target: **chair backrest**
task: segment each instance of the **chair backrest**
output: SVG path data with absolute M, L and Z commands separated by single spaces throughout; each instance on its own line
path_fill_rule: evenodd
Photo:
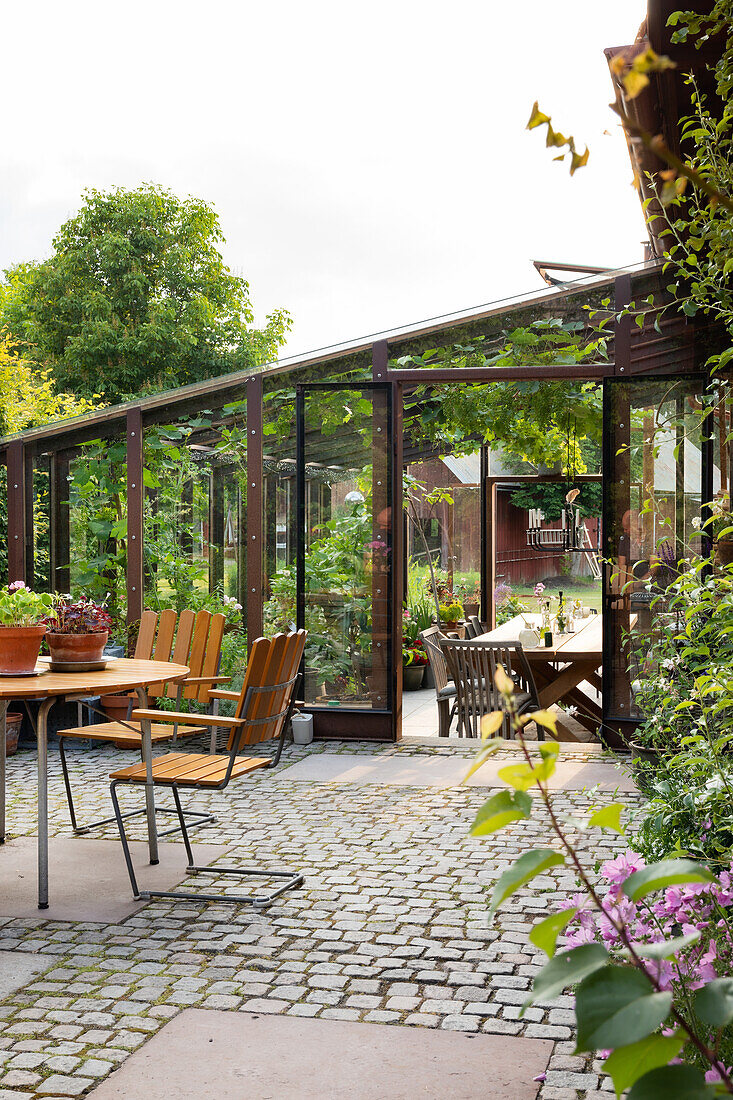
M 479 633 L 471 617 L 466 617 L 465 622 L 465 638 L 470 640 L 476 637 Z
M 446 660 L 441 648 L 441 640 L 445 637 L 437 626 L 433 626 L 420 633 L 434 677 L 436 693 L 447 687 L 450 681 L 450 677 Z
M 471 615 L 467 620 L 470 624 L 473 631 L 473 637 L 476 637 L 487 632 L 487 627 L 481 621 L 477 615 Z
M 152 655 L 158 617 L 156 612 L 151 610 L 146 610 L 142 612 L 134 653 L 134 658 L 140 660 L 150 660 Z
M 189 666 L 191 677 L 216 676 L 219 666 L 225 621 L 223 613 L 212 614 L 204 609 L 197 613 L 187 608 L 178 615 L 174 609 L 165 609 L 160 613 L 154 647 L 151 639 L 149 657 L 162 662 Z M 179 688 L 175 682 L 151 684 L 147 692 L 149 699 L 164 697 L 177 699 Z M 209 702 L 210 692 L 214 684 L 184 686 L 182 693 L 182 699 L 195 699 L 204 704 Z M 153 636 L 156 630 L 153 622 Z M 155 616 L 154 612 L 146 613 Z
M 495 684 L 495 672 L 500 665 L 516 682 L 518 690 L 525 691 L 537 702 L 537 694 L 532 673 L 521 644 L 476 640 L 442 639 L 441 645 L 456 686 L 459 715 L 465 729 L 470 728 L 472 736 L 480 736 L 480 718 L 490 712 L 503 709 L 501 696 Z M 507 738 L 511 732 L 506 714 L 502 726 L 502 735 Z
M 248 661 L 243 684 L 235 711 L 235 717 L 242 717 L 247 720 L 240 729 L 229 735 L 228 750 L 235 753 L 244 745 L 254 744 L 280 736 L 289 713 L 307 636 L 305 629 L 287 634 L 281 633 L 269 639 L 259 638 L 254 642 Z

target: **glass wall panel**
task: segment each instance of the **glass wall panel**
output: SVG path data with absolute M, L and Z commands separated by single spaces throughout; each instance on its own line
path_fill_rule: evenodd
M 700 532 L 704 477 L 713 452 L 702 429 L 701 383 L 695 379 L 608 381 L 605 390 L 606 466 L 604 488 L 604 545 L 607 562 L 604 566 L 604 720 L 623 729 L 623 723 L 632 723 L 643 717 L 635 698 L 634 683 L 647 668 L 648 640 L 655 632 L 676 626 L 663 593 L 691 553 L 700 553 L 703 540 Z M 712 469 L 713 493 L 720 489 L 720 467 Z
M 309 632 L 305 656 L 305 701 L 310 707 L 389 710 L 391 677 L 391 569 L 392 531 L 390 417 L 387 387 L 327 388 L 307 386 L 302 394 L 302 462 L 300 467 L 299 500 L 303 518 L 299 567 L 302 579 L 301 619 Z

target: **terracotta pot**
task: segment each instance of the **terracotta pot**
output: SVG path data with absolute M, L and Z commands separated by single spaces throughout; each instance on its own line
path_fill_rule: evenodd
M 85 634 L 74 634 L 47 632 L 46 638 L 52 661 L 62 663 L 88 663 L 102 659 L 103 651 L 108 639 L 108 631 Z
M 14 755 L 17 749 L 18 742 L 23 715 L 15 712 L 8 712 L 6 716 L 6 756 Z
M 464 601 L 464 615 L 467 617 L 479 615 L 480 606 L 478 602 L 468 601 Z
M 127 694 L 112 694 L 101 696 L 101 708 L 108 717 L 110 721 L 125 721 L 127 718 L 129 703 L 131 696 Z
M 0 627 L 0 674 L 20 674 L 33 672 L 38 658 L 41 643 L 46 632 L 46 626 L 37 625 L 28 627 L 10 626 Z

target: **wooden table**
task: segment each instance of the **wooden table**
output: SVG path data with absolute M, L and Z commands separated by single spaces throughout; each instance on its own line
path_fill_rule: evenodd
M 560 635 L 553 631 L 553 647 L 537 646 L 523 649 L 530 664 L 537 686 L 541 705 L 546 708 L 560 702 L 578 708 L 574 718 L 591 732 L 596 733 L 601 723 L 602 711 L 598 703 L 580 690 L 579 684 L 586 682 L 599 691 L 603 688 L 600 672 L 602 665 L 602 617 L 596 614 L 578 621 L 576 633 Z M 480 640 L 516 642 L 527 621 L 539 631 L 540 615 L 518 615 L 494 630 L 479 636 Z M 558 732 L 564 739 L 577 740 L 568 725 L 558 718 L 557 723 Z
M 77 701 L 94 696 L 135 690 L 142 708 L 147 707 L 147 687 L 153 683 L 183 680 L 189 673 L 188 667 L 169 663 L 119 658 L 110 660 L 106 669 L 94 672 L 74 673 L 51 672 L 41 661 L 37 664 L 38 676 L 24 677 L 0 677 L 0 845 L 5 841 L 5 730 L 7 709 L 11 700 L 40 701 L 37 720 L 38 772 L 38 909 L 48 909 L 48 809 L 47 786 L 47 720 L 50 709 L 58 700 Z M 143 724 L 142 753 L 147 766 L 146 802 L 150 863 L 158 863 L 157 833 L 155 822 L 154 790 L 152 780 L 152 752 L 150 724 Z

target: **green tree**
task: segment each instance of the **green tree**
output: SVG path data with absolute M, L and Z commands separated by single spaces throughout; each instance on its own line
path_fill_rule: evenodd
M 196 198 L 180 199 L 160 186 L 145 184 L 133 190 L 87 191 L 80 211 L 59 229 L 50 258 L 38 264 L 22 263 L 5 272 L 6 282 L 0 289 L 0 320 L 38 363 L 51 369 L 58 388 L 85 395 L 100 394 L 112 402 L 143 392 L 171 388 L 237 369 L 244 369 L 275 358 L 291 324 L 289 315 L 280 309 L 268 316 L 263 330 L 254 329 L 248 282 L 229 271 L 218 248 L 224 239 L 214 207 Z

